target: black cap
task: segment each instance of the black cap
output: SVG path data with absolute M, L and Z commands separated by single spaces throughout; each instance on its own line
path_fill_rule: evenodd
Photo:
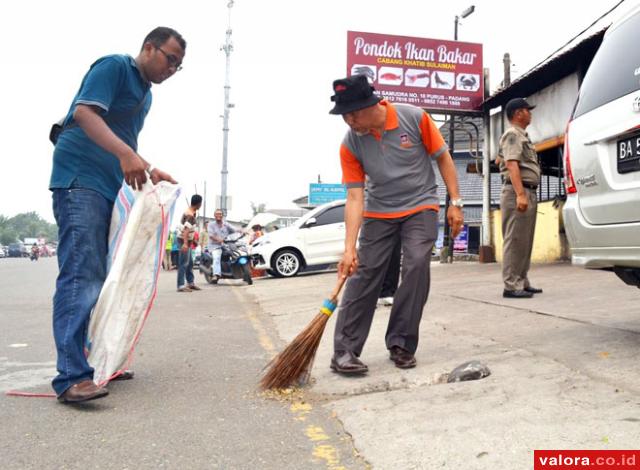
M 333 81 L 333 89 L 335 94 L 331 97 L 331 101 L 336 103 L 330 113 L 340 115 L 345 114 L 372 106 L 379 102 L 383 99 L 373 94 L 374 88 L 369 83 L 366 75 L 355 75 L 347 78 Z
M 515 113 L 519 109 L 534 109 L 536 106 L 531 105 L 523 98 L 513 98 L 506 104 L 505 109 L 508 119 L 511 119 Z

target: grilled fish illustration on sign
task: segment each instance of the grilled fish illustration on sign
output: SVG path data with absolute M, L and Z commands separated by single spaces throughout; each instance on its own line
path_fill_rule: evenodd
M 389 72 L 387 72 L 381 75 L 380 75 L 379 79 L 381 79 L 387 81 L 394 81 L 401 80 L 402 77 L 400 75 Z
M 420 73 L 413 75 L 406 75 L 406 79 L 407 83 L 413 83 L 417 80 L 425 78 L 427 78 L 430 76 L 429 72 L 422 72 L 424 73 Z

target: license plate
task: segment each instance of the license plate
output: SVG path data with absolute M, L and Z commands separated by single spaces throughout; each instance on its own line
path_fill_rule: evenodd
M 617 141 L 617 169 L 619 173 L 627 173 L 636 171 L 640 171 L 640 133 L 637 133 Z

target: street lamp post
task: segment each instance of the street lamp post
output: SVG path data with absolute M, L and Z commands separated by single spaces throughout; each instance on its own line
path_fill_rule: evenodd
M 471 4 L 471 6 L 464 10 L 459 16 L 457 15 L 455 16 L 454 29 L 454 40 L 456 40 L 457 42 L 458 36 L 458 29 L 459 19 L 461 18 L 465 18 L 471 15 L 475 10 L 475 6 Z
M 221 176 L 221 185 L 220 208 L 226 217 L 228 211 L 227 194 L 227 178 L 228 172 L 227 168 L 228 150 L 229 116 L 230 110 L 233 106 L 229 101 L 230 93 L 230 57 L 233 50 L 233 45 L 231 41 L 232 30 L 231 29 L 231 10 L 235 0 L 229 0 L 227 5 L 229 12 L 228 27 L 226 33 L 226 43 L 220 48 L 225 52 L 226 58 L 224 97 L 223 130 L 223 152 Z
M 447 214 L 450 204 L 450 196 L 448 190 L 447 192 L 445 202 L 445 221 L 443 243 L 443 248 L 446 247 L 445 251 L 445 256 L 440 258 L 443 263 L 451 263 L 453 260 L 453 245 L 454 241 L 450 234 L 450 228 L 447 216 Z M 449 120 L 449 150 L 452 157 L 453 158 L 455 147 L 455 116 L 451 113 Z M 458 41 L 458 27 L 460 18 L 465 18 L 472 14 L 475 10 L 475 6 L 471 5 L 460 14 L 455 16 L 454 25 L 454 40 Z

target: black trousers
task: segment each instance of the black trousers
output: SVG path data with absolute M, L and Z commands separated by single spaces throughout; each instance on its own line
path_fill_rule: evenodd
M 379 298 L 394 297 L 400 277 L 401 255 L 401 249 L 402 245 L 400 237 L 399 235 L 392 251 L 392 252 L 383 282 Z
M 355 274 L 348 279 L 339 308 L 334 337 L 334 351 L 351 351 L 359 357 L 368 336 L 381 287 L 398 237 L 401 241 L 403 250 L 402 281 L 398 287 L 390 314 L 385 340 L 388 350 L 393 346 L 399 346 L 414 354 L 417 348 L 419 337 L 419 325 L 424 307 L 428 297 L 430 282 L 430 262 L 432 249 L 437 237 L 438 220 L 436 212 L 428 210 L 397 219 L 365 219 L 360 233 L 358 253 L 359 267 Z

